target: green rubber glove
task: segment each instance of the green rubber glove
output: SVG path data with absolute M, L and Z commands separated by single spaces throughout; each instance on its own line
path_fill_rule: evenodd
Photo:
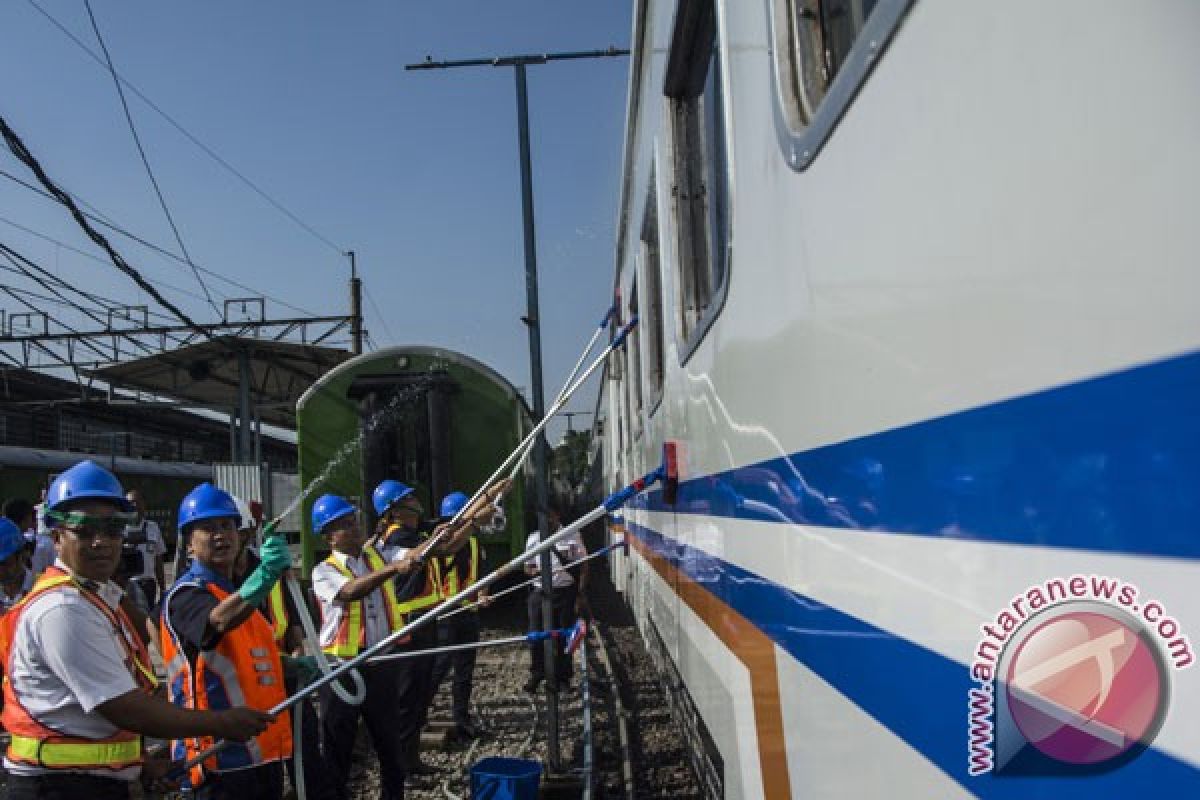
M 292 566 L 292 559 L 290 550 L 284 536 L 280 535 L 273 535 L 265 537 L 259 552 L 260 568 L 266 568 L 275 574 L 276 578 Z
M 319 678 L 321 674 L 316 658 L 311 656 L 295 656 L 281 655 L 282 667 L 286 678 L 292 678 L 298 688 L 302 688 L 310 684 Z
M 260 564 L 245 580 L 238 590 L 238 594 L 250 605 L 257 606 L 263 601 L 286 569 L 291 567 L 291 553 L 283 536 L 272 536 L 264 540 L 259 554 Z

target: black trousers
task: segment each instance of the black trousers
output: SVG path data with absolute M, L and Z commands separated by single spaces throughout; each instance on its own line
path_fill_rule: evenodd
M 453 720 L 459 724 L 468 724 L 470 700 L 477 650 L 467 650 L 438 654 L 434 662 L 432 683 L 434 695 L 453 668 L 452 696 Z M 437 627 L 438 647 L 479 642 L 480 632 L 478 613 L 472 611 L 439 620 Z
M 399 676 L 400 714 L 397 723 L 405 742 L 407 764 L 413 764 L 417 760 L 420 746 L 420 734 L 428 719 L 428 712 L 437 688 L 432 683 L 435 656 L 422 656 L 397 661 Z M 405 646 L 405 650 L 426 650 L 434 648 L 437 643 L 437 624 L 429 623 L 413 633 L 411 643 Z
M 207 772 L 205 782 L 195 794 L 196 800 L 280 800 L 283 792 L 283 777 L 284 771 L 282 762 L 273 762 L 255 767 L 224 772 Z
M 67 773 L 54 775 L 32 776 L 8 775 L 6 798 L 10 800 L 79 800 L 83 798 L 87 800 L 128 800 L 132 782 L 104 777 Z
M 551 596 L 553 612 L 552 628 L 565 628 L 574 623 L 577 588 L 574 583 L 566 587 L 553 589 Z M 565 654 L 565 643 L 561 638 L 554 641 L 556 655 L 554 668 L 556 681 L 566 681 L 570 679 L 572 672 L 571 658 Z M 530 631 L 544 631 L 542 616 L 542 591 L 538 589 L 530 592 L 527 604 Z M 544 657 L 545 642 L 530 642 L 531 666 L 531 677 L 540 680 L 546 677 Z
M 360 668 L 366 687 L 366 699 L 361 706 L 352 706 L 344 702 L 326 685 L 319 690 L 321 706 L 323 711 L 322 736 L 324 759 L 330 782 L 341 800 L 349 797 L 349 777 L 360 717 L 364 721 L 380 764 L 382 785 L 381 800 L 403 800 L 405 775 L 404 742 L 398 723 L 399 698 L 398 689 L 400 682 L 396 665 L 404 662 L 386 662 Z

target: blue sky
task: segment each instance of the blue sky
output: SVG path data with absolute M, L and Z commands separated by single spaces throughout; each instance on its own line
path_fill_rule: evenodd
M 305 310 L 323 314 L 346 313 L 348 265 L 337 249 L 355 249 L 368 292 L 366 324 L 374 344 L 434 344 L 464 351 L 494 366 L 520 387 L 528 386 L 528 340 L 520 319 L 525 307 L 513 70 L 486 68 L 405 73 L 405 63 L 519 53 L 628 47 L 631 0 L 458 1 L 209 0 L 185 3 L 156 0 L 93 0 L 93 9 L 119 72 L 187 129 L 337 247 L 331 247 L 294 224 L 214 162 L 132 94 L 127 95 L 144 147 L 193 260 Z M 605 309 L 611 288 L 628 59 L 614 58 L 530 67 L 529 84 L 546 392 L 551 398 Z M 25 0 L 5 0 L 0 7 L 0 70 L 7 78 L 0 109 L 54 179 L 119 223 L 174 252 L 178 248 L 138 157 L 110 76 Z M 148 299 L 114 269 L 0 223 L 0 239 L 80 287 L 133 303 Z M 61 208 L 0 177 L 0 216 L 96 254 Z M 215 318 L 188 267 L 114 237 L 125 257 L 198 321 Z M 82 0 L 35 1 L 94 50 L 98 49 Z M 0 169 L 27 179 L 29 172 L 3 149 Z M 218 280 L 208 281 L 217 298 L 246 293 Z M 268 300 L 268 314 L 293 316 L 297 312 Z M 571 407 L 590 411 L 594 393 L 578 397 Z M 0 273 L 0 283 L 32 286 L 8 273 Z M 19 310 L 14 300 L 0 296 L 0 308 Z

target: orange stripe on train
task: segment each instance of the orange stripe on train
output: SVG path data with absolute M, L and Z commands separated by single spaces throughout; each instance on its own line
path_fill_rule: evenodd
M 764 796 L 770 799 L 790 800 L 791 794 L 774 643 L 751 622 L 650 549 L 637 536 L 629 536 L 629 541 L 658 574 L 737 657 L 749 672 Z

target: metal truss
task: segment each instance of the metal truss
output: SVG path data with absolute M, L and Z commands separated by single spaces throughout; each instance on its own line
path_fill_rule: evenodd
M 109 309 L 106 327 L 102 330 L 80 331 L 52 330 L 46 315 L 10 313 L 0 317 L 0 354 L 13 365 L 26 369 L 53 368 L 96 369 L 151 354 L 168 352 L 201 341 L 221 336 L 242 337 L 274 342 L 289 342 L 316 346 L 326 343 L 341 331 L 351 331 L 353 316 L 341 316 L 262 319 L 262 298 L 237 298 L 226 301 L 224 319 L 218 323 L 187 325 L 149 325 L 146 306 L 126 306 Z M 259 318 L 233 319 L 230 314 L 238 307 L 254 306 Z

